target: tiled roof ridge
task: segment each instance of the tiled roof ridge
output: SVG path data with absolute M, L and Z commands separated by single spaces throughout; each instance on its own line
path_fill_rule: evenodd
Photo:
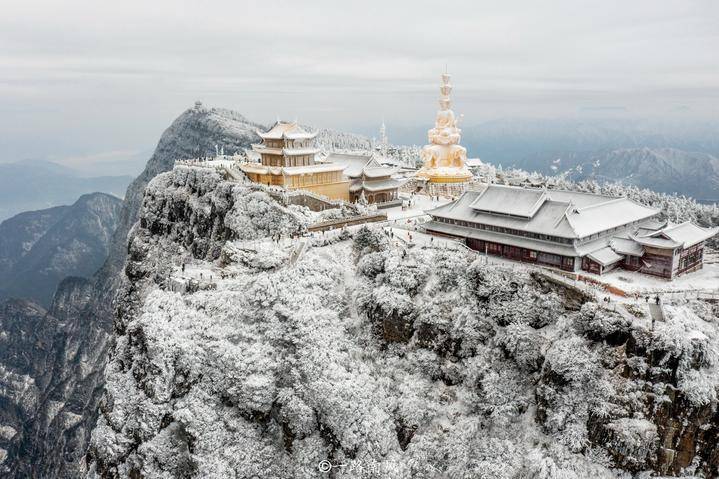
M 580 213 L 587 210 L 595 208 L 628 200 L 628 198 L 622 197 L 617 197 L 609 200 L 588 205 L 583 207 L 575 208 L 575 213 Z
M 575 226 L 572 222 L 568 214 L 571 209 L 575 206 L 571 200 L 567 202 L 567 206 L 564 212 L 558 219 L 554 224 L 554 228 L 557 228 L 562 221 L 566 219 L 572 231 L 574 232 L 575 236 L 578 236 Z

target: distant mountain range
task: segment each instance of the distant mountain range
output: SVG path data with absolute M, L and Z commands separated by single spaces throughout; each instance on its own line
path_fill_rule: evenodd
M 0 221 L 24 211 L 38 210 L 54 206 L 71 204 L 84 194 L 94 192 L 103 192 L 122 198 L 128 185 L 133 179 L 129 176 L 114 176 L 82 177 L 74 170 L 52 162 L 31 160 L 11 163 L 0 163 Z
M 60 206 L 42 210 L 22 213 L 0 223 L 0 300 L 10 297 L 27 298 L 45 306 L 49 305 L 57 285 L 65 276 L 90 276 L 101 266 L 107 257 L 112 236 L 118 223 L 123 200 L 104 193 L 93 193 L 81 196 L 72 206 Z
M 618 149 L 596 155 L 587 162 L 576 166 L 570 175 L 571 179 L 593 179 L 599 181 L 618 181 L 661 192 L 683 194 L 704 202 L 719 202 L 719 158 L 706 153 L 690 152 L 672 148 L 645 148 Z

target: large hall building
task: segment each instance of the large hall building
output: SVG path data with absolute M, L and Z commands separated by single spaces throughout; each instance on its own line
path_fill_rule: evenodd
M 672 226 L 660 220 L 660 211 L 637 203 L 629 199 L 577 192 L 526 188 L 496 185 L 486 185 L 482 191 L 467 191 L 455 201 L 429 211 L 432 220 L 425 225 L 428 233 L 463 239 L 469 247 L 492 255 L 574 271 L 584 270 L 600 274 L 619 267 L 669 279 L 701 268 L 703 263 L 704 242 L 718 233 L 719 228 L 704 228 L 688 222 Z

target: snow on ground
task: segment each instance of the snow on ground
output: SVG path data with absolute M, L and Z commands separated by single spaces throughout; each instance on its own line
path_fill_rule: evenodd
M 439 197 L 439 200 L 435 200 L 426 195 L 415 194 L 411 196 L 403 196 L 403 199 L 410 202 L 410 208 L 403 210 L 400 206 L 384 209 L 379 211 L 386 213 L 388 217 L 388 220 L 392 220 L 415 217 L 424 215 L 426 211 L 436 208 L 451 201 L 449 198 Z
M 678 292 L 695 293 L 699 291 L 713 292 L 719 294 L 719 264 L 706 262 L 701 270 L 689 273 L 678 277 L 671 281 L 661 278 L 637 272 L 617 269 L 600 276 L 583 271 L 582 274 L 619 288 L 629 293 L 653 293 L 660 292 L 665 293 Z

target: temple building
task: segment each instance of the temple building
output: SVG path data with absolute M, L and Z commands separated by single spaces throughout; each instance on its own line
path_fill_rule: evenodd
M 260 155 L 260 163 L 246 162 L 239 166 L 250 180 L 258 183 L 283 187 L 289 190 L 296 189 L 308 190 L 328 198 L 349 201 L 349 180 L 343 176 L 343 165 L 328 163 L 316 163 L 315 158 L 318 151 L 314 144 L 317 132 L 307 132 L 295 122 L 284 122 L 278 121 L 266 132 L 256 132 L 263 140 L 262 144 L 253 145 L 253 150 Z
M 344 175 L 350 180 L 349 193 L 351 202 L 365 201 L 371 204 L 384 204 L 391 205 L 396 202 L 400 202 L 398 190 L 401 182 L 392 177 L 397 172 L 396 168 L 383 166 L 373 154 L 330 153 L 323 161 L 344 167 Z
M 490 254 L 516 260 L 550 266 L 569 271 L 585 270 L 599 275 L 619 267 L 669 279 L 702 268 L 703 262 L 704 242 L 718 233 L 719 228 L 703 228 L 688 222 L 671 226 L 659 219 L 660 211 L 639 204 L 629 199 L 569 191 L 535 189 L 497 185 L 486 185 L 482 191 L 466 191 L 455 201 L 429 211 L 432 220 L 426 224 L 426 231 L 432 234 L 460 238 L 471 248 Z
M 451 108 L 451 92 L 450 75 L 446 73 L 441 76 L 439 110 L 436 116 L 434 128 L 428 131 L 429 144 L 423 147 L 420 154 L 423 165 L 416 175 L 417 179 L 426 183 L 425 189 L 430 195 L 441 194 L 457 196 L 465 189 L 466 184 L 473 176 L 465 164 L 467 156 L 466 149 L 459 145 L 461 131 L 458 127 L 458 122 Z

